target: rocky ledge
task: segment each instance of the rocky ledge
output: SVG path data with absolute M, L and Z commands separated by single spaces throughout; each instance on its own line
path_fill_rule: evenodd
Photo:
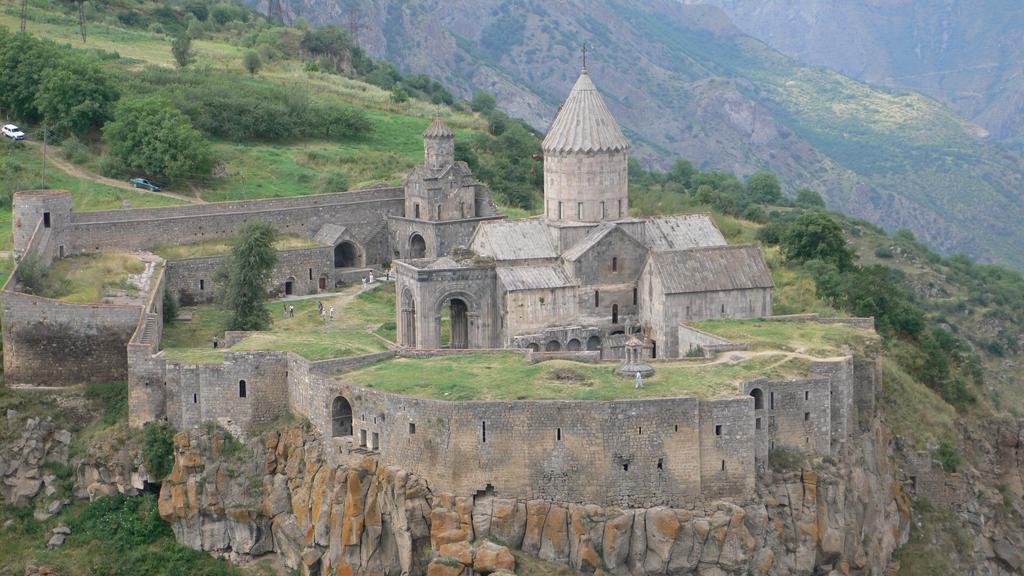
M 244 447 L 218 430 L 196 430 L 175 436 L 175 466 L 160 490 L 160 514 L 173 525 L 178 540 L 194 548 L 224 554 L 241 561 L 267 553 L 279 553 L 289 567 L 300 567 L 303 574 L 367 574 L 448 576 L 510 572 L 516 567 L 512 549 L 586 573 L 628 575 L 695 574 L 708 575 L 884 574 L 892 551 L 908 537 L 909 501 L 894 479 L 887 439 L 879 433 L 856 438 L 848 466 L 821 463 L 814 469 L 764 477 L 754 502 L 713 501 L 693 509 L 618 509 L 575 503 L 500 498 L 486 490 L 473 495 L 434 494 L 424 479 L 366 458 L 335 466 L 328 466 L 318 434 L 297 429 L 268 433 Z

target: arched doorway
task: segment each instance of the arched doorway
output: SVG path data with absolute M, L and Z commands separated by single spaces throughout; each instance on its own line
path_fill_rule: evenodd
M 451 331 L 450 348 L 455 349 L 464 349 L 469 347 L 468 310 L 467 304 L 462 299 L 456 298 L 452 298 L 449 305 L 450 313 L 450 327 Z
M 294 294 L 295 286 L 295 277 L 290 277 L 285 280 L 284 286 L 284 292 L 286 296 Z
M 527 347 L 530 351 L 535 352 L 539 352 L 540 348 L 538 344 L 536 343 L 530 343 Z
M 612 323 L 614 324 L 618 324 L 618 317 L 619 313 L 618 304 L 613 304 L 612 309 Z
M 750 391 L 750 395 L 754 398 L 755 407 L 754 405 L 755 410 L 759 410 L 764 408 L 763 396 L 763 392 L 760 388 L 755 388 Z
M 345 397 L 337 396 L 332 403 L 332 436 L 337 437 L 352 436 L 353 432 L 352 421 L 352 406 Z
M 426 255 L 426 246 L 424 238 L 419 233 L 415 233 L 410 237 L 409 244 L 409 258 L 424 258 Z
M 601 351 L 601 338 L 595 335 L 588 338 L 586 348 L 589 351 Z
M 568 351 L 581 351 L 581 342 L 577 339 L 574 338 L 569 340 L 566 347 Z
M 402 345 L 413 349 L 416 345 L 416 307 L 415 302 L 410 291 L 406 289 L 403 294 L 402 303 Z
M 552 340 L 547 343 L 545 347 L 545 351 L 550 352 L 557 352 L 561 350 L 561 345 L 559 341 L 555 340 Z
M 358 253 L 354 244 L 348 241 L 344 241 L 335 246 L 334 253 L 334 268 L 349 268 L 358 266 Z

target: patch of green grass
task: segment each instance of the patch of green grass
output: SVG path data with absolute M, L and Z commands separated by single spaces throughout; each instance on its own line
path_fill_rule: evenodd
M 601 400 L 690 396 L 704 398 L 727 397 L 739 394 L 738 383 L 759 376 L 792 377 L 807 373 L 808 363 L 782 354 L 761 356 L 737 363 L 715 363 L 684 361 L 657 363 L 654 376 L 645 379 L 643 389 L 635 390 L 632 379 L 613 375 L 614 363 L 591 364 L 560 360 L 528 365 L 518 353 L 495 353 L 448 356 L 420 359 L 398 358 L 340 375 L 343 380 L 358 385 L 407 395 L 452 400 L 492 400 L 549 399 Z
M 385 350 L 384 345 L 370 332 L 386 322 L 393 322 L 395 317 L 394 289 L 392 285 L 383 285 L 374 291 L 359 293 L 359 287 L 355 286 L 339 293 L 325 293 L 319 298 L 286 301 L 278 300 L 266 303 L 274 323 L 269 330 L 251 334 L 229 349 L 233 351 L 260 350 L 291 351 L 313 360 L 366 354 Z M 181 314 L 193 316 L 191 321 L 177 320 L 165 326 L 162 342 L 165 358 L 200 363 L 220 362 L 223 358 L 223 349 L 212 349 L 212 337 L 223 334 L 229 313 L 215 305 L 202 305 L 182 308 Z M 317 312 L 317 301 L 323 302 L 325 307 L 336 306 L 335 320 L 324 321 Z M 284 305 L 295 307 L 295 316 L 285 318 L 282 309 Z
M 894 434 L 905 438 L 918 450 L 936 445 L 959 445 L 959 437 L 954 426 L 957 416 L 955 408 L 945 402 L 935 391 L 911 377 L 893 359 L 887 358 L 883 360 L 883 379 L 885 383 L 883 388 L 882 401 L 887 423 Z
M 92 383 L 84 385 L 84 393 L 86 398 L 98 403 L 102 408 L 101 425 L 108 426 L 127 421 L 128 411 L 128 388 L 126 382 L 111 382 L 109 383 Z
M 741 320 L 724 319 L 695 322 L 691 324 L 695 328 L 721 337 L 734 342 L 750 342 L 755 350 L 775 350 L 793 352 L 819 357 L 828 357 L 842 354 L 842 345 L 849 345 L 854 348 L 865 340 L 874 337 L 874 332 L 844 324 L 830 324 L 815 322 L 786 322 L 757 319 Z
M 50 267 L 46 275 L 43 295 L 64 301 L 78 303 L 97 302 L 114 293 L 136 296 L 139 288 L 129 280 L 129 274 L 137 274 L 145 270 L 145 264 L 135 255 L 125 252 L 106 251 L 93 254 L 73 256 L 55 261 Z
M 188 244 L 171 244 L 158 246 L 150 250 L 155 254 L 166 259 L 181 259 L 224 255 L 230 253 L 232 246 L 230 239 L 214 239 L 206 241 Z M 311 239 L 296 235 L 283 235 L 276 238 L 274 247 L 279 250 L 314 247 L 318 245 Z

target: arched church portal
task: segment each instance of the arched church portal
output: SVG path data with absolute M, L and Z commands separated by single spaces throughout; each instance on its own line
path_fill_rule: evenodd
M 455 349 L 464 349 L 469 347 L 468 307 L 464 300 L 457 298 L 452 298 L 449 305 L 450 313 L 450 323 L 451 333 L 450 348 Z
M 356 246 L 351 242 L 347 241 L 343 241 L 336 246 L 334 250 L 334 268 L 350 268 L 358 266 L 358 252 Z

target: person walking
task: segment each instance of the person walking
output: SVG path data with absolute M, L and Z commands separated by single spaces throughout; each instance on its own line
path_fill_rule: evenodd
M 329 309 L 329 318 L 333 320 L 335 317 L 335 309 L 333 305 L 331 305 Z
M 290 318 L 294 318 L 295 308 L 294 310 L 294 305 L 290 305 L 288 309 L 289 315 Z
M 635 377 L 635 389 L 640 390 L 638 389 L 643 389 L 643 379 L 642 375 L 640 371 L 637 371 Z

